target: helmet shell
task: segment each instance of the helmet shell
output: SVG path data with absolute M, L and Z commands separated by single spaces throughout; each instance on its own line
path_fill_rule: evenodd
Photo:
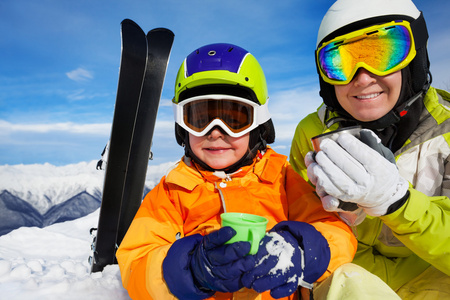
M 406 16 L 405 20 L 415 20 L 420 16 L 420 12 L 411 0 L 338 0 L 331 6 L 323 18 L 318 32 L 316 48 L 323 42 L 329 40 L 328 36 L 334 32 L 351 24 L 364 20 L 369 20 L 375 18 L 382 18 L 388 16 Z M 375 19 L 374 21 L 371 25 L 375 25 Z
M 235 45 L 223 43 L 217 43 L 204 46 L 194 51 L 188 55 L 180 67 L 177 76 L 175 84 L 175 96 L 172 101 L 177 104 L 184 99 L 180 97 L 185 91 L 199 87 L 218 85 L 233 86 L 239 89 L 243 88 L 248 90 L 252 96 L 250 100 L 263 104 L 267 103 L 268 95 L 266 80 L 262 69 L 255 57 L 246 50 Z

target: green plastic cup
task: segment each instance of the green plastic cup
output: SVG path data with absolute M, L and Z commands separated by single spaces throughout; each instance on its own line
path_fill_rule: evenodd
M 222 213 L 221 216 L 222 223 L 222 227 L 226 226 L 230 226 L 236 231 L 236 235 L 225 243 L 228 244 L 240 241 L 247 241 L 251 243 L 251 248 L 249 254 L 253 255 L 257 253 L 259 247 L 259 243 L 264 236 L 266 232 L 266 228 L 268 221 L 268 219 L 264 217 L 256 215 L 243 213 Z

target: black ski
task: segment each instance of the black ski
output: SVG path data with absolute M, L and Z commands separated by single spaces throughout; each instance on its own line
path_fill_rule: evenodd
M 123 202 L 121 210 L 118 232 L 116 241 L 119 246 L 134 217 L 141 203 L 143 195 L 148 163 L 156 119 L 165 76 L 174 36 L 174 34 L 169 29 L 161 28 L 157 28 L 147 32 L 148 57 L 147 64 L 138 112 L 137 113 L 131 149 L 129 157 L 127 174 L 124 189 Z
M 121 22 L 122 50 L 117 93 L 110 139 L 109 144 L 108 160 L 106 168 L 98 226 L 93 248 L 92 272 L 102 271 L 104 266 L 115 263 L 115 245 L 123 191 L 128 165 L 128 160 L 132 139 L 136 114 L 139 106 L 139 102 L 146 64 L 147 56 L 147 45 L 144 31 L 133 21 L 126 19 Z
M 149 32 L 147 36 L 137 24 L 129 19 L 124 19 L 121 24 L 122 42 L 121 61 L 118 86 L 106 170 L 97 234 L 93 243 L 92 272 L 102 271 L 105 266 L 116 263 L 115 253 L 139 206 L 142 199 L 153 131 L 164 79 L 173 39 L 173 33 L 167 29 L 156 29 Z

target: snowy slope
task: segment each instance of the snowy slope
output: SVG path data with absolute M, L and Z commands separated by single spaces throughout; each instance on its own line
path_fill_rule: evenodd
M 92 238 L 89 233 L 90 229 L 97 226 L 99 213 L 97 208 L 93 213 L 71 221 L 57 223 L 43 228 L 35 227 L 22 227 L 0 236 L 0 294 L 2 299 L 28 300 L 55 299 L 130 299 L 120 280 L 120 273 L 117 265 L 108 266 L 101 272 L 91 274 L 88 259 L 91 253 Z M 96 162 L 84 163 L 58 167 L 47 164 L 41 165 L 30 165 L 0 166 L 0 192 L 7 192 L 12 202 L 24 200 L 40 212 L 50 213 L 61 205 L 61 211 L 83 209 L 83 198 L 100 192 L 102 188 L 104 172 L 95 170 Z M 173 164 L 173 161 L 156 166 L 149 166 L 146 181 L 147 189 L 152 188 Z M 22 203 L 19 207 L 30 208 Z M 75 204 L 70 203 L 70 199 L 74 200 Z M 59 214 L 54 218 L 62 216 Z M 76 197 L 81 194 L 83 197 Z
M 90 254 L 91 238 L 88 230 L 97 225 L 99 209 L 93 213 L 77 220 L 55 224 L 44 228 L 28 227 L 20 228 L 0 237 L 0 294 L 2 299 L 28 300 L 57 299 L 130 299 L 126 291 L 122 286 L 120 278 L 120 273 L 117 265 L 108 266 L 101 272 L 90 274 L 90 267 L 88 261 Z

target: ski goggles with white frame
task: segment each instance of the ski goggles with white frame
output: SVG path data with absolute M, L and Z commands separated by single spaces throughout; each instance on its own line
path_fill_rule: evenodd
M 319 71 L 324 81 L 333 85 L 344 85 L 349 83 L 353 78 L 358 69 L 362 67 L 373 74 L 380 76 L 385 76 L 400 70 L 408 65 L 416 55 L 415 44 L 410 24 L 408 21 L 392 21 L 392 22 L 376 25 L 352 32 L 335 38 L 321 45 L 316 51 L 316 58 Z
M 206 135 L 210 130 L 216 126 L 220 126 L 226 133 L 232 137 L 239 137 L 244 135 L 270 119 L 270 114 L 268 110 L 268 100 L 264 105 L 260 105 L 250 100 L 244 98 L 227 95 L 203 95 L 190 98 L 173 105 L 175 120 L 180 126 L 193 135 L 198 137 Z

